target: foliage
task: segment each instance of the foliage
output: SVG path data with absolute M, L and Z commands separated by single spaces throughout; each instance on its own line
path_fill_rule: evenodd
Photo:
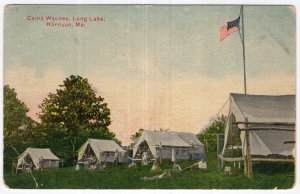
M 5 85 L 3 93 L 4 103 L 4 107 L 3 111 L 4 115 L 4 134 L 3 132 L 4 138 L 4 170 L 6 171 L 11 169 L 11 164 L 14 159 L 18 156 L 17 152 L 20 153 L 25 150 L 28 146 L 33 144 L 37 142 L 36 138 L 38 135 L 35 129 L 37 123 L 32 120 L 31 118 L 26 115 L 29 110 L 24 102 L 23 102 L 17 98 L 17 94 L 14 89 L 9 87 L 9 85 Z
M 146 176 L 153 176 L 161 173 L 151 173 L 150 171 L 151 165 L 145 166 L 140 166 L 140 164 L 135 168 L 127 168 L 127 165 L 113 166 L 115 167 L 109 166 L 103 171 L 90 171 L 84 170 L 76 171 L 72 168 L 67 168 L 39 171 L 32 172 L 40 186 L 40 189 L 72 189 L 144 189 L 227 189 L 272 189 L 276 187 L 279 189 L 285 189 L 292 188 L 295 180 L 294 174 L 294 170 L 287 170 L 278 172 L 271 175 L 260 172 L 254 172 L 254 179 L 250 180 L 243 175 L 243 169 L 238 175 L 225 175 L 223 171 L 219 171 L 217 166 L 216 153 L 211 152 L 207 156 L 207 160 L 208 170 L 187 170 L 180 172 L 173 172 L 171 177 L 155 181 L 143 181 L 139 179 Z M 25 173 L 21 174 L 4 174 L 5 183 L 11 188 L 35 188 L 34 181 L 29 173 Z M 172 162 L 167 162 L 159 166 L 163 169 L 168 169 L 172 168 L 173 164 Z M 178 164 L 183 168 L 191 165 L 193 163 L 188 161 L 183 161 Z
M 217 150 L 217 139 L 216 134 L 224 134 L 226 122 L 227 118 L 226 117 L 222 115 L 222 116 L 217 118 L 212 121 L 210 125 L 203 130 L 197 135 L 201 142 L 203 142 L 210 151 L 216 152 Z
M 9 142 L 14 143 L 18 143 L 20 139 L 17 139 L 21 137 L 20 132 L 25 131 L 21 128 L 22 124 L 24 126 L 28 124 L 29 123 L 29 119 L 26 114 L 29 110 L 26 106 L 24 102 L 20 101 L 17 97 L 17 92 L 16 94 L 15 89 L 11 89 L 8 85 L 5 85 L 4 88 L 4 141 L 6 146 Z
M 140 128 L 142 129 L 137 130 L 139 131 L 137 132 L 136 133 L 132 135 L 130 139 L 134 142 L 138 141 L 137 140 L 142 134 L 144 130 L 145 129 Z
M 160 128 L 159 130 L 153 130 L 156 131 L 163 132 L 167 132 L 171 130 L 167 128 L 167 129 Z
M 115 137 L 113 133 L 109 131 L 108 126 L 111 124 L 110 111 L 107 104 L 101 96 L 96 96 L 96 92 L 92 88 L 88 81 L 88 79 L 72 75 L 70 77 L 65 79 L 59 89 L 57 89 L 55 94 L 51 93 L 43 101 L 40 107 L 42 111 L 38 114 L 46 134 L 48 134 L 50 146 L 56 154 L 71 163 L 75 160 L 75 153 L 87 138 L 94 138 L 111 139 Z

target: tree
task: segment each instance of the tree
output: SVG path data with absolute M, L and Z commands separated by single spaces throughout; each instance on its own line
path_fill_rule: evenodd
M 213 151 L 217 151 L 217 139 L 216 135 L 219 134 L 224 134 L 226 123 L 227 118 L 226 117 L 222 115 L 221 117 L 217 117 L 216 119 L 211 120 L 210 124 L 197 135 L 201 142 L 203 142 L 206 146 L 208 148 Z
M 137 132 L 136 133 L 132 135 L 130 139 L 135 143 L 141 135 L 144 130 L 145 129 L 140 128 L 142 129 L 137 130 L 139 131 Z
M 14 140 L 14 137 L 19 136 L 19 127 L 28 123 L 28 118 L 26 114 L 29 110 L 26 106 L 24 102 L 20 101 L 17 97 L 17 94 L 14 89 L 12 89 L 7 85 L 5 85 L 4 88 L 4 135 L 5 143 L 7 143 Z
M 30 135 L 33 133 L 33 129 L 36 124 L 31 118 L 27 116 L 27 114 L 29 110 L 25 104 L 25 103 L 21 101 L 17 98 L 17 94 L 14 89 L 10 89 L 9 85 L 5 85 L 4 88 L 4 149 L 5 147 L 14 145 L 16 146 L 20 145 L 29 144 L 31 139 L 32 139 Z
M 58 155 L 62 156 L 70 162 L 75 159 L 75 152 L 79 147 L 89 137 L 93 138 L 112 139 L 115 137 L 114 133 L 109 131 L 108 127 L 111 123 L 110 110 L 104 100 L 101 96 L 97 96 L 91 85 L 89 84 L 88 79 L 72 75 L 70 77 L 65 79 L 59 89 L 57 89 L 55 94 L 50 93 L 47 98 L 44 99 L 40 107 L 42 112 L 39 115 L 42 124 L 46 130 L 46 132 L 51 138 L 51 147 L 57 151 Z M 67 157 L 71 155 L 73 157 Z
M 33 136 L 34 132 L 35 122 L 31 118 L 26 115 L 29 110 L 25 104 L 25 103 L 21 101 L 17 98 L 17 94 L 14 89 L 10 88 L 9 85 L 5 85 L 3 93 L 4 101 L 4 133 L 3 132 L 4 138 L 4 169 L 7 171 L 10 167 L 12 160 L 18 155 L 17 152 L 19 153 L 25 150 L 27 146 L 31 145 L 32 142 L 34 142 Z

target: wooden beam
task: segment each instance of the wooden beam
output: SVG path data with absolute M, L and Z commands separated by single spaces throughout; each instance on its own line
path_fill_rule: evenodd
M 228 162 L 239 162 L 244 160 L 244 158 L 243 157 L 235 158 L 227 158 L 223 156 L 220 154 L 218 154 L 218 156 L 220 159 L 220 160 Z
M 263 124 L 268 125 L 288 125 L 295 126 L 295 122 L 233 122 L 234 125 L 243 124 L 260 124 L 265 125 Z
M 279 162 L 290 163 L 294 163 L 295 161 L 294 159 L 290 159 L 274 158 L 252 158 L 252 161 L 259 162 Z
M 294 159 L 290 159 L 274 158 L 259 158 L 255 157 L 250 159 L 254 162 L 281 162 L 292 163 L 296 161 Z M 218 158 L 222 161 L 229 162 L 239 162 L 244 161 L 244 158 L 243 157 L 235 158 L 227 158 L 223 156 L 220 154 L 218 154 Z
M 294 140 L 292 141 L 284 141 L 284 144 L 295 144 L 297 142 Z
M 286 128 L 270 127 L 254 127 L 248 128 L 249 127 L 245 128 L 241 128 L 240 130 L 240 128 L 237 130 L 242 131 L 247 131 L 252 130 L 250 131 L 259 130 L 273 130 L 288 131 L 295 131 L 295 129 Z

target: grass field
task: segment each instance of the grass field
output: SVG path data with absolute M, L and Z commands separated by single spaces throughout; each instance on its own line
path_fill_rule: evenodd
M 39 184 L 39 189 L 88 189 L 139 189 L 143 188 L 148 189 L 272 189 L 276 187 L 279 189 L 287 189 L 293 187 L 294 179 L 294 175 L 293 166 L 289 165 L 283 165 L 275 164 L 263 165 L 259 164 L 254 166 L 254 180 L 249 180 L 244 176 L 242 172 L 236 175 L 225 175 L 224 172 L 217 169 L 217 162 L 215 158 L 215 154 L 211 154 L 207 156 L 208 170 L 190 170 L 179 172 L 173 172 L 172 176 L 161 180 L 149 181 L 142 181 L 140 177 L 151 176 L 161 173 L 150 173 L 151 165 L 142 167 L 140 166 L 134 169 L 128 169 L 126 164 L 115 167 L 110 166 L 102 171 L 92 171 L 84 170 L 76 171 L 72 168 L 62 168 L 53 170 L 35 171 L 33 174 Z M 4 174 L 5 183 L 11 188 L 27 188 L 25 189 L 35 188 L 35 183 L 29 173 L 21 173 L 19 174 Z M 172 167 L 172 163 L 167 162 L 162 165 L 162 169 L 168 169 Z M 194 162 L 180 162 L 181 167 L 186 167 Z

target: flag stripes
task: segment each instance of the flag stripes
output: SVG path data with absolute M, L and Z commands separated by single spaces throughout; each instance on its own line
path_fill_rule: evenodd
M 229 22 L 220 29 L 220 41 L 224 40 L 224 39 L 232 33 L 238 31 L 239 29 L 240 15 L 238 18 L 234 20 Z
M 238 26 L 235 26 L 227 30 L 228 26 L 227 24 L 223 26 L 220 30 L 220 41 L 224 40 L 224 39 L 232 33 L 237 31 L 239 30 Z

